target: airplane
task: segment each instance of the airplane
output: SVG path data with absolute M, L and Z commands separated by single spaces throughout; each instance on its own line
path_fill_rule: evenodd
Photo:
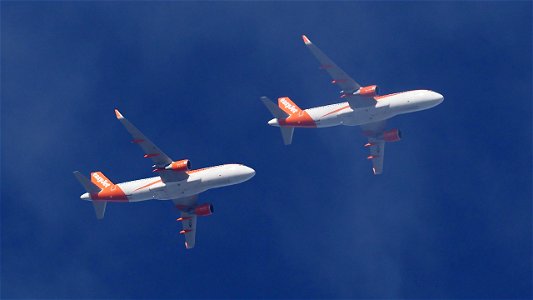
M 151 200 L 171 200 L 175 206 L 180 210 L 181 214 L 177 221 L 182 223 L 182 229 L 179 233 L 185 236 L 185 249 L 192 249 L 195 245 L 197 216 L 209 216 L 215 211 L 211 203 L 197 204 L 198 194 L 213 188 L 217 188 L 241 183 L 250 179 L 255 175 L 255 171 L 251 168 L 241 164 L 227 164 L 197 169 L 191 169 L 191 162 L 187 159 L 174 161 L 162 151 L 119 112 L 115 109 L 116 116 L 133 138 L 131 142 L 140 146 L 144 152 L 144 157 L 153 160 L 153 170 L 158 176 L 114 184 L 101 172 L 97 171 L 91 173 L 90 180 L 79 172 L 75 170 L 74 175 L 87 191 L 80 198 L 87 201 L 91 201 L 94 207 L 97 219 L 103 219 L 107 203 L 112 202 L 124 203 Z
M 268 97 L 261 97 L 261 100 L 274 117 L 267 124 L 280 128 L 284 144 L 288 145 L 292 143 L 294 128 L 321 128 L 341 125 L 352 126 L 361 126 L 363 135 L 367 137 L 369 141 L 363 146 L 370 149 L 370 155 L 366 158 L 372 161 L 374 175 L 382 174 L 385 142 L 395 142 L 401 140 L 401 132 L 397 129 L 386 130 L 386 120 L 397 115 L 429 109 L 443 102 L 443 95 L 430 90 L 414 90 L 383 95 L 378 95 L 378 85 L 362 86 L 354 80 L 339 67 L 303 34 L 303 42 L 320 63 L 320 68 L 326 70 L 332 78 L 331 83 L 337 85 L 341 88 L 340 97 L 347 100 L 343 102 L 301 110 L 289 97 L 279 97 L 277 106 Z

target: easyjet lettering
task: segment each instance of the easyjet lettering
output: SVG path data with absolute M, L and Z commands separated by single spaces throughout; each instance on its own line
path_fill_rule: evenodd
M 95 178 L 97 182 L 101 184 L 106 188 L 110 186 L 111 185 L 108 181 L 104 179 L 96 173 L 93 173 L 93 177 Z
M 293 113 L 299 112 L 298 111 L 298 109 L 293 105 L 286 100 L 286 98 L 281 98 L 280 102 L 284 105 L 284 107 L 291 111 Z

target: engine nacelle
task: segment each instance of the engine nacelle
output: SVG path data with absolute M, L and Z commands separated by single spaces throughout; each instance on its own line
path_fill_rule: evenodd
M 369 86 L 361 87 L 358 92 L 359 95 L 367 97 L 373 97 L 377 95 L 378 93 L 378 86 L 376 85 L 373 85 Z
M 198 216 L 207 216 L 211 215 L 214 211 L 213 205 L 209 203 L 205 203 L 200 205 L 199 205 L 194 208 L 194 214 L 196 214 Z
M 390 129 L 392 130 L 385 131 L 383 134 L 383 140 L 387 142 L 393 142 L 400 141 L 401 139 L 401 131 L 397 129 Z
M 183 159 L 185 160 L 175 161 L 173 162 L 164 168 L 167 170 L 180 171 L 186 171 L 190 170 L 191 166 L 191 164 L 189 160 L 187 159 Z

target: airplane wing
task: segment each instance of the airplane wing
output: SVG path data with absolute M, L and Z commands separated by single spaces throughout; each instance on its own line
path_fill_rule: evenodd
M 302 37 L 306 46 L 320 63 L 320 68 L 326 70 L 333 80 L 331 82 L 337 85 L 341 88 L 341 98 L 348 97 L 348 101 L 352 107 L 364 107 L 373 105 L 377 102 L 372 98 L 353 95 L 353 93 L 360 89 L 362 86 L 353 79 L 339 67 L 325 54 L 304 35 Z
M 182 230 L 179 232 L 184 235 L 185 239 L 185 246 L 188 250 L 194 248 L 195 244 L 196 226 L 197 220 L 197 216 L 194 214 L 190 214 L 186 212 L 186 209 L 191 207 L 195 205 L 198 197 L 199 196 L 195 195 L 194 196 L 172 200 L 174 204 L 181 212 L 181 216 L 176 220 L 182 222 Z
M 381 140 L 377 140 L 373 141 L 373 139 L 369 139 L 369 143 L 373 144 L 370 148 L 370 155 L 373 166 L 373 171 L 374 175 L 378 175 L 382 173 L 383 167 L 384 154 L 385 146 L 385 142 Z
M 384 133 L 386 121 L 380 121 L 372 123 L 366 124 L 361 126 L 363 130 L 363 134 L 368 137 L 368 143 L 364 146 L 370 148 L 370 154 L 367 158 L 372 161 L 373 167 L 373 171 L 374 175 L 382 174 L 383 166 L 384 155 L 385 145 L 385 141 L 379 137 Z
M 117 118 L 124 126 L 133 138 L 132 143 L 138 144 L 141 147 L 145 154 L 144 157 L 149 158 L 153 161 L 154 165 L 154 169 L 163 168 L 174 161 L 169 157 L 162 151 L 151 141 L 138 129 L 130 122 L 115 108 L 115 113 Z M 189 176 L 186 172 L 182 172 L 169 170 L 162 170 L 158 172 L 160 176 L 164 182 L 180 181 L 185 179 Z

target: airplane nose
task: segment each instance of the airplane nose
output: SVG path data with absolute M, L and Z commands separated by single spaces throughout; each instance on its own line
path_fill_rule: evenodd
M 268 125 L 274 126 L 278 126 L 279 124 L 277 118 L 275 118 L 271 119 L 268 123 Z
M 249 177 L 247 178 L 252 178 L 256 174 L 255 170 L 249 167 L 245 167 L 245 174 Z
M 237 173 L 237 177 L 236 177 L 238 182 L 243 182 L 248 180 L 255 176 L 255 170 L 249 167 L 242 165 L 241 165 Z
M 434 94 L 431 96 L 433 96 L 431 100 L 432 100 L 433 103 L 434 101 L 434 105 L 437 105 L 443 102 L 444 97 L 440 94 L 436 92 L 431 93 Z

